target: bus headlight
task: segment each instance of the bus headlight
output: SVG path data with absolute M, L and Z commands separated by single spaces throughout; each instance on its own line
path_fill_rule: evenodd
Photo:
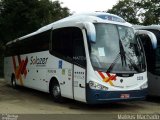
M 148 83 L 147 82 L 145 83 L 139 87 L 141 88 L 139 89 L 144 89 L 148 87 Z
M 108 89 L 108 87 L 106 87 L 98 83 L 93 81 L 89 81 L 89 86 L 91 89 L 102 90 L 107 91 Z

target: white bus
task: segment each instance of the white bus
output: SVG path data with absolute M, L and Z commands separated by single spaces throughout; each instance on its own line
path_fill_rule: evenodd
M 145 31 L 140 36 L 140 37 L 144 46 L 146 56 L 148 72 L 148 83 L 149 95 L 160 96 L 160 25 L 153 25 L 149 26 L 140 26 L 136 28 L 139 30 Z M 146 31 L 146 30 L 150 32 L 155 35 L 155 39 L 153 36 L 151 38 L 151 34 L 149 37 L 146 33 L 145 35 Z
M 137 100 L 144 99 L 147 93 L 147 80 L 146 63 L 142 45 L 137 38 L 134 30 L 131 24 L 128 23 L 121 18 L 115 15 L 107 13 L 92 13 L 88 14 L 74 15 L 63 19 L 45 26 L 30 34 L 19 38 L 7 43 L 6 48 L 6 56 L 4 60 L 4 68 L 5 78 L 14 88 L 17 85 L 23 86 L 50 93 L 53 97 L 54 101 L 61 101 L 64 97 L 91 104 L 104 103 L 111 101 Z

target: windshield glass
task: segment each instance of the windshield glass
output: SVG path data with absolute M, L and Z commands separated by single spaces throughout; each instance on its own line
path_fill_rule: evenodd
M 96 42 L 94 43 L 90 43 L 90 55 L 92 64 L 94 69 L 97 70 L 108 72 L 117 73 L 136 73 L 145 71 L 145 62 L 143 48 L 142 50 L 141 45 L 137 40 L 135 36 L 134 31 L 132 28 L 118 25 L 108 24 L 98 23 L 100 24 L 95 24 L 96 32 Z

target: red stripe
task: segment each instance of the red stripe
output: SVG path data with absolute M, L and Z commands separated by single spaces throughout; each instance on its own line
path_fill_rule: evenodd
M 116 77 L 118 76 L 114 75 L 112 79 L 112 80 L 116 80 Z
M 27 74 L 27 70 L 25 69 L 24 74 L 25 78 Z
M 104 79 L 105 77 L 102 72 L 98 71 L 99 75 Z
M 108 77 L 110 77 L 112 76 L 108 73 L 106 73 Z
M 114 75 L 110 75 L 109 73 L 105 73 L 108 75 L 109 79 L 106 81 L 112 80 L 116 80 L 116 77 L 118 76 Z
M 28 62 L 28 58 L 26 56 L 26 58 L 23 65 L 22 69 L 21 74 L 24 74 L 26 71 L 26 67 Z

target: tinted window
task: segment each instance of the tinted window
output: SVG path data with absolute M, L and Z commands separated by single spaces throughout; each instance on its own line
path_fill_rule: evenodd
M 17 41 L 16 43 L 12 43 L 12 44 L 7 46 L 6 49 L 6 56 L 16 55 L 20 54 L 24 54 L 28 53 L 37 52 L 48 50 L 49 50 L 49 43 L 50 35 L 50 31 L 46 31 L 46 32 L 41 33 L 34 36 L 29 37 L 22 40 Z
M 154 50 L 152 46 L 151 45 L 153 44 L 149 43 L 147 44 L 151 44 L 150 45 L 152 49 L 151 49 L 148 47 L 147 46 L 145 52 L 146 50 L 147 63 L 148 67 L 148 71 L 149 71 L 154 74 L 160 75 L 160 71 L 159 73 L 160 69 L 160 49 L 159 51 L 160 45 L 160 31 L 159 30 L 151 29 L 144 29 L 154 33 L 157 39 L 157 48 L 155 49 Z
M 76 27 L 67 27 L 58 29 L 52 31 L 52 53 L 57 56 L 63 59 L 67 60 L 71 60 L 73 61 L 74 59 L 74 63 L 76 63 L 80 65 L 84 65 L 85 58 L 84 45 L 83 41 L 83 37 L 81 29 L 80 29 Z
M 158 30 L 147 29 L 150 31 L 154 33 L 157 39 L 157 47 L 155 51 L 155 58 L 157 59 L 154 59 L 155 63 L 154 61 L 155 66 L 154 70 L 152 72 L 155 74 L 160 75 L 160 31 Z M 153 63 L 153 60 L 152 61 Z
M 150 38 L 146 35 L 139 35 L 139 36 L 141 40 L 145 51 L 146 59 L 147 63 L 148 71 L 153 72 L 155 67 L 155 51 L 152 46 L 152 44 Z
M 52 32 L 52 51 L 57 55 L 60 57 L 71 58 L 73 57 L 73 43 L 72 34 L 72 30 L 73 32 L 75 28 L 60 28 L 62 29 L 57 29 Z
M 82 32 L 80 31 L 76 31 L 75 34 L 74 39 L 73 37 L 74 41 L 74 63 L 81 66 L 85 67 L 86 63 L 85 50 L 84 45 Z

